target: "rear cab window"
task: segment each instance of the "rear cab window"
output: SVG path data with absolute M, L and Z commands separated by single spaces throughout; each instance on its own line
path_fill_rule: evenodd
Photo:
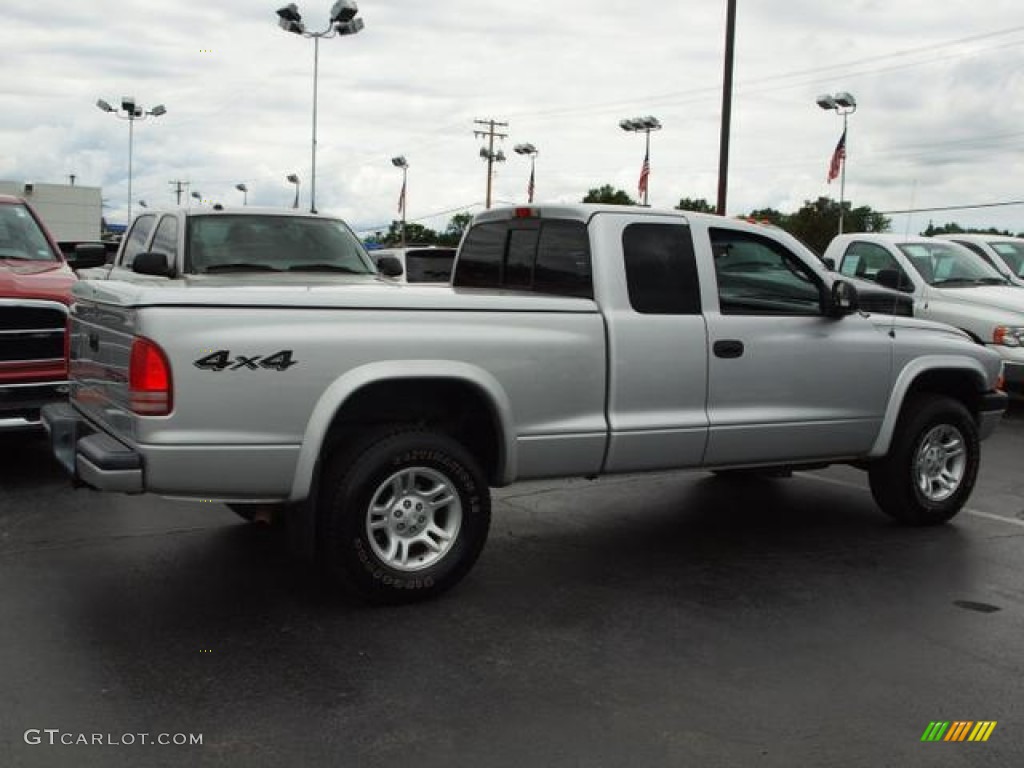
M 485 222 L 470 228 L 462 245 L 453 280 L 454 287 L 523 290 L 555 295 L 593 298 L 591 259 L 587 229 L 583 222 L 563 219 L 518 218 L 509 220 Z

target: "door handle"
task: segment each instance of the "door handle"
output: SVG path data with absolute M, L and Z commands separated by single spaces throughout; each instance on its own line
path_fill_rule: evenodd
M 713 343 L 713 351 L 715 355 L 720 358 L 737 358 L 743 355 L 744 349 L 744 345 L 742 341 L 738 340 L 720 340 Z

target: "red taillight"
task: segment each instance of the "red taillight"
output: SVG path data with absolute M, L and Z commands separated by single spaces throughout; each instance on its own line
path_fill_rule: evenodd
M 172 407 L 171 369 L 166 356 L 161 348 L 154 342 L 142 337 L 136 337 L 132 343 L 129 366 L 129 406 L 132 411 L 141 415 L 168 415 Z
M 514 213 L 516 218 L 530 218 L 536 216 L 537 214 L 536 210 L 532 208 L 528 207 L 516 207 Z

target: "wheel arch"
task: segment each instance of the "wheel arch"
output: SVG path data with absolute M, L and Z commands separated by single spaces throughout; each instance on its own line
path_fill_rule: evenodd
M 315 476 L 325 451 L 343 447 L 348 437 L 362 427 L 386 423 L 427 424 L 439 428 L 461 442 L 477 457 L 491 485 L 505 485 L 514 478 L 516 463 L 514 422 L 510 401 L 501 384 L 488 372 L 467 363 L 425 360 L 421 361 L 386 361 L 367 364 L 347 372 L 332 383 L 320 397 L 307 424 L 291 489 L 290 501 L 307 499 L 315 483 Z
M 921 392 L 928 392 L 949 396 L 961 402 L 977 420 L 980 398 L 988 390 L 986 370 L 980 362 L 974 359 L 951 356 L 926 356 L 912 361 L 901 371 L 894 385 L 876 441 L 868 455 L 873 459 L 886 455 L 891 444 L 896 424 L 904 405 L 908 399 Z

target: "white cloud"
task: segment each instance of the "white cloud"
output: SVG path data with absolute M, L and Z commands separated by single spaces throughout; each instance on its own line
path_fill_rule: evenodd
M 608 182 L 635 194 L 644 140 L 616 127 L 620 118 L 654 113 L 665 128 L 652 136 L 651 203 L 671 206 L 682 196 L 716 198 L 725 2 L 624 4 L 605 0 L 525 0 L 511 5 L 493 0 L 363 0 L 360 10 L 367 27 L 357 36 L 320 42 L 317 208 L 346 216 L 355 227 L 384 224 L 394 217 L 401 175 L 389 162 L 396 153 L 409 157 L 409 214 L 412 219 L 482 202 L 485 178 L 474 118 L 507 120 L 506 163 L 497 166 L 495 199 L 522 200 L 530 163 L 510 151 L 514 142 L 536 144 L 538 199 L 578 200 L 591 188 Z M 729 212 L 768 207 L 792 210 L 804 200 L 839 192 L 823 178 L 842 122 L 814 106 L 817 93 L 849 89 L 861 104 L 850 120 L 847 190 L 854 204 L 888 210 L 907 207 L 912 194 L 921 207 L 1018 200 L 1024 142 L 1024 29 L 1007 26 L 1019 13 L 1017 0 L 977 2 L 766 0 L 738 4 Z M 182 0 L 170 5 L 149 0 L 54 1 L 43 3 L 16 2 L 6 13 L 5 61 L 17 63 L 0 89 L 0 177 L 58 181 L 75 172 L 79 183 L 102 186 L 114 220 L 127 211 L 127 125 L 94 108 L 95 99 L 134 95 L 146 108 L 163 102 L 169 113 L 135 125 L 133 195 L 154 205 L 174 203 L 171 180 L 186 179 L 207 198 L 238 204 L 237 182 L 249 185 L 249 203 L 288 205 L 294 192 L 284 176 L 299 173 L 305 206 L 309 195 L 313 44 L 277 28 L 274 2 Z M 935 219 L 1024 230 L 1024 206 L 938 214 Z M 298 3 L 311 29 L 326 26 L 329 4 Z M 450 213 L 424 222 L 442 229 Z

